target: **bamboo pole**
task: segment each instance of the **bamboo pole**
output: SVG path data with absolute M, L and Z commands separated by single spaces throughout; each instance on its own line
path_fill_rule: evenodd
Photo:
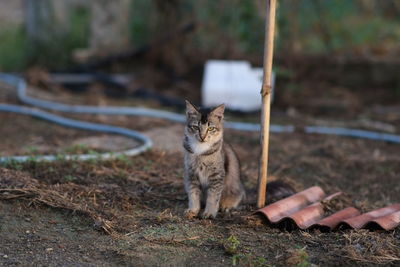
M 276 0 L 267 0 L 267 9 L 265 33 L 264 63 L 263 83 L 261 92 L 262 98 L 261 130 L 261 156 L 259 169 L 258 186 L 258 194 L 257 205 L 259 209 L 265 206 L 267 185 L 268 151 L 269 153 L 269 137 L 270 115 L 271 90 L 272 74 L 273 51 L 275 27 L 276 5 Z

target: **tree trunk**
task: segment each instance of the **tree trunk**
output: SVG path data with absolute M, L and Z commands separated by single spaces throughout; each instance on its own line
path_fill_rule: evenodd
M 47 42 L 52 40 L 55 36 L 59 37 L 63 36 L 67 33 L 69 26 L 69 6 L 68 1 L 62 0 L 25 0 L 26 14 L 26 26 L 27 34 L 30 41 L 37 42 Z
M 93 55 L 99 55 L 111 53 L 126 48 L 129 44 L 130 35 L 129 32 L 129 16 L 131 5 L 131 0 L 91 0 L 91 17 L 92 15 L 91 24 L 90 49 Z
M 33 44 L 45 42 L 51 39 L 51 34 L 48 33 L 53 32 L 54 14 L 51 0 L 26 0 L 26 26 L 27 34 L 29 39 Z

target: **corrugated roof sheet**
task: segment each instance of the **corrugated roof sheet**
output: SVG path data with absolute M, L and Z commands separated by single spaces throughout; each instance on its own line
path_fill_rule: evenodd
M 374 210 L 363 214 L 354 207 L 347 207 L 328 216 L 325 211 L 323 203 L 328 202 L 342 193 L 340 192 L 327 196 L 323 190 L 318 186 L 314 186 L 291 196 L 271 204 L 255 212 L 263 215 L 268 219 L 270 223 L 275 224 L 294 225 L 301 229 L 305 229 L 316 228 L 327 231 L 340 228 L 343 229 L 348 228 L 359 229 L 363 228 L 374 229 L 392 230 L 400 225 L 400 203 L 391 205 L 386 207 Z

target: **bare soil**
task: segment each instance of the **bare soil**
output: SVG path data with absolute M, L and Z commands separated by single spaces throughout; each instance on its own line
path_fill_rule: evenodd
M 130 157 L 109 161 L 74 162 L 60 161 L 51 163 L 31 161 L 23 164 L 9 163 L 0 167 L 0 265 L 93 266 L 127 265 L 140 266 L 230 266 L 236 264 L 242 266 L 355 266 L 400 265 L 400 232 L 398 228 L 390 232 L 361 230 L 346 230 L 324 233 L 317 231 L 289 231 L 269 225 L 257 217 L 251 216 L 254 206 L 248 205 L 228 216 L 219 216 L 216 220 L 187 219 L 182 216 L 187 203 L 182 180 L 182 154 L 180 146 L 181 125 L 158 120 L 142 118 L 85 116 L 80 119 L 113 123 L 145 132 L 155 138 L 157 144 L 153 150 L 136 157 Z M 328 193 L 343 191 L 346 195 L 345 201 L 365 211 L 395 203 L 400 201 L 400 147 L 395 144 L 331 136 L 295 134 L 271 134 L 269 178 L 283 180 L 300 190 L 318 184 Z M 49 147 L 48 153 L 76 144 L 76 140 L 84 140 L 105 135 L 65 128 L 42 121 L 19 115 L 0 113 L 0 150 L 3 155 L 30 153 L 28 147 L 43 145 Z M 229 130 L 225 134 L 226 140 L 234 146 L 240 158 L 245 185 L 250 191 L 256 187 L 259 151 L 259 134 Z M 293 121 L 293 117 L 284 114 L 272 120 Z M 12 101 L 11 93 L 6 95 L 7 101 Z

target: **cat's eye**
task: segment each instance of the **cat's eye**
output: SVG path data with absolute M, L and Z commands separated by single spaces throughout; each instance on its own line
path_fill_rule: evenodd
M 215 131 L 216 129 L 216 127 L 209 127 L 208 130 L 211 131 Z
M 193 130 L 197 130 L 200 128 L 198 126 L 192 125 L 189 127 Z

